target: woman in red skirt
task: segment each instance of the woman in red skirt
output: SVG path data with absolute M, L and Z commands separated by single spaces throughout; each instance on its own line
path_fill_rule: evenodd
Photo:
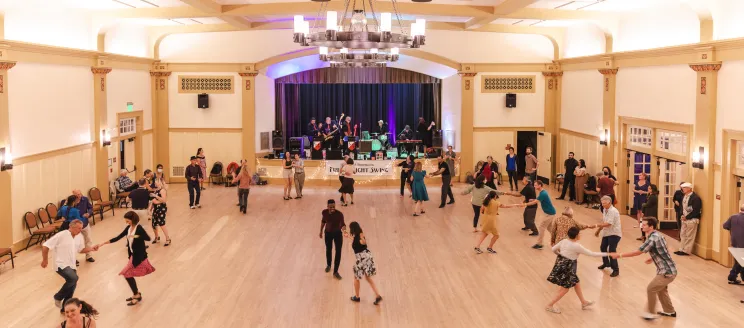
M 140 217 L 133 211 L 129 211 L 124 216 L 127 226 L 119 235 L 101 244 L 94 246 L 96 250 L 104 245 L 116 242 L 122 238 L 126 238 L 129 260 L 127 264 L 119 274 L 124 276 L 133 293 L 131 298 L 126 299 L 128 306 L 136 305 L 143 298 L 137 287 L 134 277 L 142 277 L 156 271 L 147 258 L 146 246 L 144 242 L 152 240 L 143 227 L 139 223 Z

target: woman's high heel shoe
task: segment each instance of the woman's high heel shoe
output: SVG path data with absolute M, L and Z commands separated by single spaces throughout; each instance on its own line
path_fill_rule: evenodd
M 136 300 L 139 301 L 143 298 L 142 297 L 141 293 L 138 293 L 139 297 L 133 297 L 135 296 L 126 299 L 126 301 L 131 302 L 132 300 Z

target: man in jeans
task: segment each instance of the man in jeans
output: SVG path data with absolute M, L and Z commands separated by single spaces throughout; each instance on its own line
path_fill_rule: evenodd
M 335 258 L 333 270 L 333 276 L 337 279 L 342 279 L 338 272 L 340 264 L 343 241 L 343 236 L 347 234 L 346 227 L 343 214 L 335 209 L 335 202 L 333 199 L 329 199 L 327 203 L 327 209 L 323 210 L 319 237 L 322 239 L 324 231 L 325 233 L 326 257 L 327 265 L 324 272 L 330 272 L 332 256 L 332 248 L 335 243 Z
M 626 257 L 632 257 L 647 253 L 652 257 L 645 262 L 649 264 L 653 261 L 657 269 L 655 278 L 651 281 L 647 287 L 647 311 L 641 316 L 647 320 L 652 320 L 657 318 L 661 315 L 669 317 L 676 317 L 677 315 L 668 293 L 668 285 L 675 280 L 677 273 L 676 266 L 669 253 L 665 239 L 662 234 L 655 230 L 658 223 L 657 219 L 653 217 L 644 217 L 641 228 L 648 236 L 645 242 L 635 251 L 627 253 L 614 253 L 610 255 L 615 259 Z M 661 303 L 664 312 L 655 312 L 657 297 Z
M 596 225 L 602 228 L 601 231 L 602 239 L 600 249 L 600 251 L 610 253 L 616 252 L 617 246 L 621 238 L 622 234 L 620 216 L 618 211 L 612 204 L 612 198 L 608 196 L 603 196 L 601 199 L 602 207 L 604 208 L 603 215 L 603 223 Z M 613 270 L 610 276 L 615 277 L 619 275 L 619 269 L 617 260 L 609 257 L 603 257 L 603 264 L 597 268 L 602 270 L 610 266 Z
M 441 175 L 442 179 L 441 198 L 441 202 L 439 208 L 445 207 L 445 202 L 448 195 L 451 201 L 446 204 L 454 204 L 454 197 L 451 188 L 451 175 L 449 167 L 441 154 L 438 158 L 438 170 L 430 175 L 432 176 Z
M 731 216 L 723 225 L 723 228 L 730 231 L 731 239 L 731 247 L 738 248 L 744 248 L 744 203 L 740 205 L 740 212 Z M 738 275 L 744 278 L 744 271 L 738 261 L 734 261 L 733 266 L 729 274 L 728 279 L 729 284 L 741 284 L 741 280 L 736 279 Z
M 201 190 L 200 183 L 204 178 L 202 174 L 201 167 L 197 163 L 197 156 L 191 156 L 191 163 L 186 169 L 185 176 L 187 180 L 187 186 L 189 193 L 189 198 L 190 202 L 189 205 L 191 209 L 197 208 L 201 207 L 199 203 Z
M 57 273 L 65 279 L 65 283 L 58 292 L 54 295 L 55 305 L 60 308 L 60 312 L 64 312 L 62 307 L 66 299 L 72 298 L 77 285 L 78 277 L 76 270 L 76 253 L 87 253 L 95 250 L 91 247 L 84 247 L 84 241 L 80 233 L 83 229 L 83 225 L 82 221 L 75 219 L 69 225 L 69 229 L 59 232 L 45 242 L 42 247 L 42 260 L 41 267 L 46 268 L 48 264 L 48 255 L 50 249 L 54 251 L 54 263 Z

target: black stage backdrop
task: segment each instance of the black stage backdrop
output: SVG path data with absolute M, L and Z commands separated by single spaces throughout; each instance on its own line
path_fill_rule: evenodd
M 383 120 L 388 124 L 393 140 L 406 124 L 415 132 L 419 117 L 424 117 L 427 122 L 434 121 L 440 126 L 440 100 L 441 96 L 439 80 L 422 74 L 406 71 L 406 73 L 425 76 L 421 81 L 431 83 L 389 83 L 394 80 L 404 80 L 391 73 L 378 79 L 371 74 L 366 74 L 365 82 L 369 82 L 370 76 L 381 81 L 381 83 L 354 83 L 359 79 L 346 76 L 342 78 L 330 78 L 323 81 L 314 80 L 309 83 L 287 83 L 287 79 L 276 81 L 276 129 L 284 131 L 285 147 L 290 137 L 298 137 L 306 134 L 307 125 L 314 116 L 318 122 L 324 122 L 327 116 L 336 121 L 342 112 L 351 117 L 353 124 L 361 124 L 358 135 L 363 131 L 374 131 L 378 120 Z M 334 80 L 340 80 L 353 83 L 329 83 Z

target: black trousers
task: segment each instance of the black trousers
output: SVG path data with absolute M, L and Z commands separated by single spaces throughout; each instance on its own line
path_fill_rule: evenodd
M 128 278 L 125 278 L 134 296 L 135 295 L 139 293 L 137 285 L 135 279 L 132 277 Z
M 564 177 L 564 181 L 562 191 L 560 198 L 564 198 L 566 194 L 566 191 L 569 190 L 569 197 L 572 202 L 575 198 L 575 176 L 573 175 L 565 175 Z
M 404 196 L 404 194 L 405 186 L 408 181 L 408 175 L 401 175 L 400 178 L 400 195 L 403 196 Z
M 611 236 L 607 236 L 602 238 L 600 249 L 601 252 L 616 252 L 618 243 L 622 237 L 613 235 Z M 614 259 L 610 257 L 603 257 L 603 266 L 607 267 L 611 267 L 613 271 L 619 270 L 618 263 L 617 259 Z
M 529 178 L 530 182 L 532 182 L 536 181 L 537 175 L 537 171 L 536 171 L 532 173 L 525 173 Z
M 744 268 L 736 261 L 735 260 L 733 266 L 730 272 L 728 278 L 729 281 L 735 281 L 737 280 L 737 276 L 741 276 L 743 280 L 744 278 Z
M 519 190 L 518 185 L 517 175 L 517 171 L 508 171 L 507 169 L 509 183 L 510 187 L 511 188 L 515 190 Z M 512 184 L 512 180 L 513 182 L 513 187 Z
M 335 243 L 335 258 L 333 270 L 334 273 L 337 273 L 340 265 L 343 240 L 342 230 L 334 232 L 325 232 L 326 258 L 328 268 L 331 266 L 332 254 L 332 248 Z
M 442 175 L 441 201 L 441 205 L 445 205 L 447 196 L 449 196 L 451 202 L 454 202 L 454 197 L 450 186 L 451 182 L 451 176 L 449 175 Z
M 477 228 L 478 220 L 479 222 L 480 212 L 481 206 L 477 205 L 472 205 L 474 212 L 473 227 L 476 228 Z
M 528 207 L 524 208 L 523 217 L 525 227 L 536 233 L 538 232 L 537 225 L 536 227 L 535 221 L 537 209 L 537 207 L 532 208 Z
M 189 204 L 190 206 L 199 205 L 200 199 L 201 189 L 198 181 L 188 181 L 187 188 L 188 186 L 189 196 Z

